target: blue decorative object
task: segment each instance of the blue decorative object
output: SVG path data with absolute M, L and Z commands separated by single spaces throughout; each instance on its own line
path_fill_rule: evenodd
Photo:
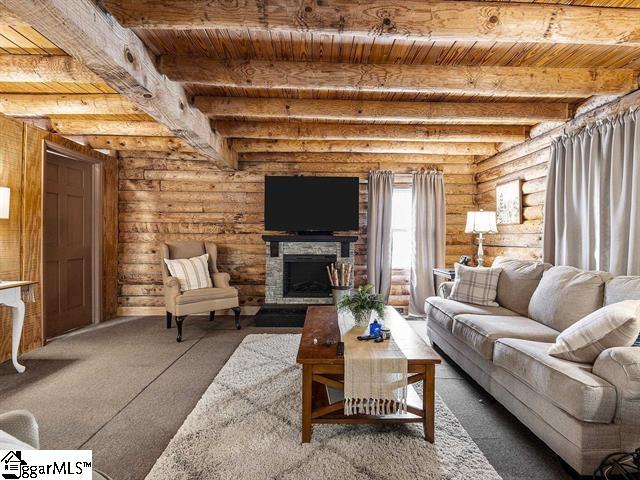
M 374 322 L 370 324 L 369 331 L 370 335 L 373 337 L 377 337 L 381 336 L 382 332 L 381 333 L 382 328 L 381 324 L 376 320 L 374 320 Z

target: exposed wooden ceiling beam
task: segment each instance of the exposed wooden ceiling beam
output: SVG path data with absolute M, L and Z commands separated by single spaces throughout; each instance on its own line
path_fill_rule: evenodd
M 146 137 L 124 136 L 94 135 L 85 135 L 81 136 L 68 136 L 66 137 L 89 146 L 94 149 L 117 150 L 133 150 L 144 151 L 167 152 L 192 152 L 195 150 L 182 139 L 173 137 Z
M 569 104 L 563 103 L 465 103 L 443 102 L 396 102 L 372 101 L 288 99 L 196 96 L 194 105 L 209 116 L 217 118 L 238 117 L 253 119 L 275 120 L 279 119 L 351 121 L 379 121 L 403 123 L 423 123 L 427 124 L 448 123 L 531 125 L 546 121 L 564 121 L 570 118 Z
M 150 29 L 245 28 L 273 31 L 327 33 L 416 40 L 491 41 L 517 42 L 622 45 L 640 45 L 639 29 L 640 9 L 540 4 L 460 1 L 435 1 L 413 0 L 391 3 L 385 0 L 336 0 L 329 2 L 314 0 L 299 2 L 288 0 L 217 2 L 206 0 L 102 0 L 112 13 L 126 26 Z
M 71 115 L 108 115 L 145 114 L 143 110 L 123 96 L 118 94 L 0 94 L 0 112 L 10 116 L 24 116 Z
M 147 51 L 145 46 L 132 30 L 122 27 L 110 14 L 99 8 L 93 0 L 34 0 L 27 2 L 20 0 L 0 0 L 1 4 L 84 65 L 117 91 L 128 97 L 148 114 L 165 125 L 177 136 L 183 139 L 222 168 L 234 168 L 237 161 L 234 153 L 228 148 L 226 141 L 211 131 L 208 119 L 196 109 L 190 106 L 183 88 L 157 71 L 154 59 Z
M 350 163 L 326 162 L 319 157 L 316 162 L 297 162 L 296 154 L 288 153 L 283 153 L 279 161 L 265 161 L 260 157 L 264 154 L 256 153 L 239 155 L 239 168 L 254 173 L 265 173 L 291 175 L 295 173 L 307 175 L 320 174 L 326 175 L 330 173 L 337 176 L 357 176 L 364 180 L 367 176 L 366 172 L 373 169 L 391 169 L 398 173 L 407 173 L 433 165 L 422 160 L 421 155 L 414 156 L 414 162 L 396 162 L 395 155 L 387 154 L 380 156 L 378 160 L 371 163 L 360 162 Z M 446 182 L 449 186 L 448 191 L 451 192 L 461 183 L 468 185 L 472 183 L 474 164 L 446 163 L 441 165 L 435 164 L 446 176 L 455 175 L 455 177 L 449 177 Z M 473 202 L 473 195 L 466 192 L 468 202 L 464 202 L 470 206 Z
M 359 64 L 312 62 L 264 61 L 236 61 L 186 56 L 162 56 L 160 64 L 161 71 L 174 81 L 228 87 L 240 87 L 290 89 L 314 89 L 340 91 L 361 91 L 405 92 L 532 97 L 586 97 L 597 94 L 628 92 L 638 87 L 637 73 L 630 69 L 610 69 L 562 68 L 451 66 L 380 64 Z
M 0 6 L 0 24 L 4 25 L 8 25 L 14 27 L 31 27 L 27 23 L 22 20 L 18 18 L 11 12 L 1 5 Z
M 391 125 L 337 124 L 322 123 L 320 124 L 287 122 L 281 123 L 261 122 L 219 121 L 215 123 L 214 127 L 222 136 L 237 138 L 317 140 L 383 140 L 406 141 L 439 142 L 522 142 L 528 138 L 526 126 L 503 126 L 489 125 L 485 126 L 463 125 L 428 126 L 422 125 Z
M 249 152 L 359 152 L 382 153 L 417 153 L 451 155 L 492 155 L 498 152 L 496 143 L 459 143 L 447 142 L 439 143 L 384 141 L 322 141 L 239 139 L 234 139 L 231 143 L 238 153 Z
M 289 153 L 285 152 L 260 152 L 256 153 L 244 153 L 239 156 L 241 160 L 255 162 L 284 162 L 307 163 L 341 163 L 345 164 L 352 163 L 374 163 L 379 162 L 441 164 L 464 164 L 471 165 L 477 160 L 477 156 L 469 155 L 425 154 L 387 153 L 362 153 L 304 152 Z
M 53 117 L 49 119 L 49 129 L 63 135 L 100 135 L 123 136 L 172 136 L 171 131 L 163 125 L 159 123 L 151 121 L 132 121 L 110 120 L 78 119 L 60 118 Z
M 99 77 L 85 67 L 72 57 L 56 55 L 0 55 L 0 82 L 25 82 L 88 83 L 104 83 Z

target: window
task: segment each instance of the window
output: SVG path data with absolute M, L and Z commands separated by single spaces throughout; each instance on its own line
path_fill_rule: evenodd
M 410 188 L 395 188 L 393 193 L 392 202 L 392 237 L 393 241 L 392 260 L 392 269 L 403 269 L 408 270 L 411 266 L 411 258 L 412 240 L 411 236 L 412 226 L 412 192 Z

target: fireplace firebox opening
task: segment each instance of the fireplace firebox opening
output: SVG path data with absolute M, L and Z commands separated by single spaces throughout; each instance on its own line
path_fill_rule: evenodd
M 318 298 L 331 297 L 331 288 L 328 277 L 327 270 L 328 265 L 336 262 L 338 256 L 334 255 L 304 254 L 302 255 L 294 254 L 285 254 L 283 257 L 283 297 L 297 297 L 301 298 L 308 297 Z

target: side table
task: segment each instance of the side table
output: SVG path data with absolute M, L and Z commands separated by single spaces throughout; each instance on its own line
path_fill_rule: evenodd
M 447 281 L 455 281 L 455 269 L 449 268 L 435 268 L 432 270 L 434 279 L 434 287 L 436 295 L 440 295 L 438 283 L 438 277 L 444 278 L 446 282 Z
M 35 297 L 34 286 L 38 283 L 31 281 L 0 281 L 0 304 L 6 305 L 12 309 L 12 346 L 11 357 L 14 368 L 20 373 L 25 372 L 25 367 L 18 363 L 17 356 L 24 322 L 25 306 L 23 299 L 23 294 L 27 301 L 35 302 Z
M 436 280 L 438 276 L 446 278 L 447 281 L 454 281 L 455 279 L 455 269 L 439 268 L 435 268 L 433 269 L 434 281 Z

